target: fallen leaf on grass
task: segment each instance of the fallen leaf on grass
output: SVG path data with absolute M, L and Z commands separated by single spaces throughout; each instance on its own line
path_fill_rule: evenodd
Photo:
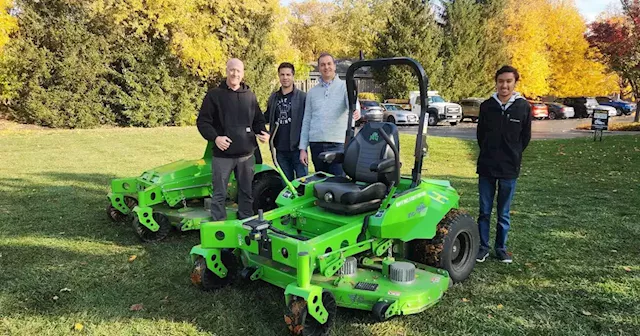
M 80 323 L 75 323 L 73 328 L 75 331 L 79 331 L 79 332 L 83 330 L 84 328 L 84 326 Z
M 624 266 L 623 269 L 627 272 L 631 272 L 632 270 L 630 267 L 626 266 Z
M 587 316 L 591 316 L 592 314 L 591 312 L 583 310 L 582 313 L 583 315 Z
M 137 257 L 136 255 L 132 255 L 128 258 L 128 262 L 130 262 L 130 263 L 134 261 Z
M 470 300 L 466 298 L 462 298 L 462 302 L 469 302 Z
M 135 304 L 130 307 L 131 312 L 132 311 L 139 311 L 144 309 L 143 304 Z
M 504 308 L 503 304 L 498 304 L 497 307 L 497 309 L 503 309 Z

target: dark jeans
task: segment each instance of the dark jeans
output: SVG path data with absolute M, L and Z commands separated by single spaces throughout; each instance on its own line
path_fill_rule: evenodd
M 308 175 L 308 170 L 306 166 L 300 162 L 300 150 L 294 151 L 276 151 L 276 158 L 280 167 L 289 181 Z
M 329 164 L 319 159 L 320 153 L 325 152 L 330 152 L 335 151 L 340 152 L 344 152 L 344 143 L 313 142 L 310 143 L 310 144 L 311 155 L 314 166 L 316 172 L 325 172 L 337 176 L 345 176 L 343 168 L 341 163 L 333 163 Z
M 225 158 L 213 157 L 212 162 L 212 172 L 213 194 L 211 205 L 211 214 L 214 221 L 221 221 L 226 219 L 227 215 L 225 205 L 227 190 L 231 172 L 233 171 L 237 182 L 238 198 L 238 218 L 243 219 L 253 216 L 253 209 L 252 186 L 254 171 L 254 163 L 253 154 L 239 158 Z
M 480 175 L 478 184 L 479 192 L 479 215 L 478 222 L 480 238 L 480 249 L 487 251 L 489 250 L 490 219 L 493 206 L 493 202 L 496 191 L 496 183 L 498 188 L 497 199 L 497 225 L 494 249 L 499 250 L 506 251 L 506 246 L 507 236 L 510 226 L 510 207 L 516 188 L 516 179 L 499 179 Z

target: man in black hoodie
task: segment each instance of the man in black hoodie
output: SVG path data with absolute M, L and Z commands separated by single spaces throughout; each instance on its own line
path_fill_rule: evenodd
M 507 234 L 510 227 L 510 205 L 515 192 L 516 183 L 520 170 L 522 155 L 531 138 L 531 108 L 527 100 L 513 90 L 520 76 L 515 68 L 509 66 L 505 66 L 498 70 L 495 76 L 496 86 L 496 93 L 481 104 L 477 132 L 477 139 L 480 151 L 477 163 L 477 172 L 479 176 L 479 216 L 478 223 L 481 242 L 476 261 L 483 262 L 489 254 L 489 242 L 490 220 L 497 184 L 497 227 L 496 238 L 494 247 L 497 258 L 502 262 L 511 263 L 512 259 L 506 248 Z
M 227 187 L 231 172 L 235 171 L 238 189 L 238 218 L 243 219 L 253 216 L 252 184 L 254 172 L 253 154 L 257 146 L 256 136 L 263 142 L 269 141 L 269 135 L 266 130 L 264 117 L 260 109 L 255 95 L 246 84 L 242 82 L 244 75 L 244 65 L 240 60 L 234 58 L 227 62 L 226 72 L 227 76 L 226 80 L 217 87 L 207 93 L 202 104 L 197 120 L 197 127 L 202 136 L 207 140 L 216 144 L 213 148 L 212 171 L 213 193 L 211 208 L 211 214 L 214 221 L 226 220 L 225 202 L 227 191 Z

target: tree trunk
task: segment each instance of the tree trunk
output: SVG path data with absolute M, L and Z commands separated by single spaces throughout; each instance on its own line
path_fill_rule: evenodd
M 633 91 L 633 93 L 636 105 L 635 113 L 634 122 L 640 122 L 640 114 L 638 110 L 639 106 L 638 106 L 640 102 L 638 101 L 640 97 L 640 89 L 637 84 L 635 80 L 631 80 L 633 81 L 630 81 Z

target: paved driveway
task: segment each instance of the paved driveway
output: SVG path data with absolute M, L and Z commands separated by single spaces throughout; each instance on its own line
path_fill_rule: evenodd
M 557 139 L 594 136 L 592 131 L 582 131 L 574 129 L 579 125 L 591 123 L 591 119 L 567 119 L 565 120 L 549 120 L 533 121 L 532 126 L 532 139 Z M 428 127 L 428 135 L 448 137 L 453 137 L 470 140 L 476 140 L 476 123 L 465 121 L 455 126 L 443 125 Z M 416 134 L 419 127 L 400 127 L 400 133 Z M 632 116 L 613 117 L 613 122 L 633 122 Z M 605 132 L 604 135 L 611 134 L 640 134 L 640 132 Z

